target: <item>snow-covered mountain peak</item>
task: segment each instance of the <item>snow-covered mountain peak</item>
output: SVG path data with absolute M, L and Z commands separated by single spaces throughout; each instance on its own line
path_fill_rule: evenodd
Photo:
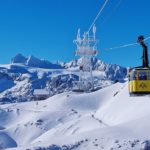
M 71 91 L 73 86 L 73 82 L 78 80 L 79 78 L 79 66 L 81 62 L 81 59 L 75 60 L 73 60 L 67 63 L 63 62 L 58 63 L 54 64 L 46 60 L 42 60 L 37 58 L 33 56 L 26 57 L 21 54 L 17 54 L 12 60 L 12 63 L 8 65 L 4 65 L 0 66 L 0 83 L 2 83 L 0 89 L 0 102 L 4 103 L 7 102 L 24 101 L 28 101 L 35 100 L 36 96 L 34 94 L 34 90 L 37 89 L 44 89 L 50 91 L 50 96 L 67 91 Z M 101 88 L 111 84 L 115 81 L 123 81 L 126 76 L 126 68 L 121 67 L 117 65 L 109 65 L 105 63 L 101 60 L 95 58 L 91 60 L 93 68 L 93 74 L 95 85 Z M 3 66 L 8 66 L 6 67 Z
M 24 64 L 25 66 L 32 67 L 42 68 L 49 69 L 61 69 L 62 67 L 61 65 L 55 64 L 52 63 L 47 60 L 43 60 L 36 57 L 32 55 L 27 57 L 26 57 L 21 54 L 17 54 L 16 56 L 11 59 L 11 63 L 14 64 Z
M 21 54 L 19 52 L 16 56 L 11 59 L 11 63 L 18 63 L 25 64 L 27 60 L 27 58 Z

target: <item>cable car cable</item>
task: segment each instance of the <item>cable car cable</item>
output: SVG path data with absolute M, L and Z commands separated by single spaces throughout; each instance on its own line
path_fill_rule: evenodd
M 89 28 L 87 32 L 88 34 L 89 32 L 99 17 L 104 9 L 109 0 L 105 0 L 105 1 L 97 15 Z
M 109 15 L 108 14 L 102 23 L 103 25 L 106 21 L 107 22 L 108 19 L 111 18 L 111 17 L 116 11 L 121 4 L 123 0 L 118 0 L 120 1 L 116 2 L 116 4 L 110 12 Z
M 108 48 L 104 49 L 106 50 L 110 50 L 117 49 L 124 48 L 132 46 L 138 45 L 138 43 L 129 43 L 131 44 L 127 44 L 119 46 Z M 146 41 L 150 39 L 150 36 L 144 39 L 146 40 L 143 41 Z

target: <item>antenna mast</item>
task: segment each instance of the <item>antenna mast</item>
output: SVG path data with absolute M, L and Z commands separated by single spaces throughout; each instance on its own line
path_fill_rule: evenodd
M 80 71 L 79 80 L 80 81 L 74 82 L 75 84 L 74 88 L 77 88 L 74 90 L 79 91 L 90 91 L 94 90 L 94 85 L 92 71 L 92 58 L 98 55 L 97 47 L 96 46 L 98 41 L 96 39 L 96 28 L 95 23 L 99 17 L 102 13 L 109 0 L 105 0 L 104 3 L 100 9 L 98 13 L 92 23 L 87 32 L 84 33 L 82 38 L 81 39 L 80 33 L 80 29 L 78 29 L 77 36 L 76 40 L 72 41 L 76 44 L 77 48 L 75 52 L 75 55 L 80 57 L 80 62 L 79 67 Z M 90 36 L 90 32 L 93 27 L 93 34 L 94 35 Z
M 77 48 L 75 51 L 75 55 L 80 57 L 79 69 L 80 71 L 79 77 L 79 81 L 74 82 L 74 91 L 78 91 L 87 92 L 94 90 L 94 85 L 92 71 L 92 58 L 96 56 L 97 56 L 98 53 L 96 45 L 97 44 L 96 35 L 96 27 L 94 24 L 93 29 L 93 35 L 91 36 L 90 37 L 89 32 L 86 32 L 84 33 L 82 38 L 81 39 L 80 33 L 80 29 L 78 29 L 77 36 L 77 37 L 73 42 L 76 44 Z

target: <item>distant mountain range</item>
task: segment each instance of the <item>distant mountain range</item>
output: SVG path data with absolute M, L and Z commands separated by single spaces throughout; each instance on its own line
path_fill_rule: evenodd
M 36 89 L 45 89 L 49 91 L 50 95 L 50 96 L 67 91 L 71 91 L 73 86 L 73 81 L 77 81 L 78 80 L 80 59 L 71 61 L 66 63 L 67 62 L 62 62 L 52 63 L 47 60 L 42 60 L 37 58 L 33 56 L 26 57 L 21 54 L 17 54 L 16 56 L 11 59 L 11 64 L 4 65 L 0 65 L 0 102 L 3 103 L 15 102 L 24 101 L 30 101 L 35 99 L 35 95 L 33 93 L 35 88 Z M 116 65 L 107 64 L 100 60 L 95 58 L 92 59 L 93 74 L 96 85 L 102 87 L 111 84 L 115 81 L 123 81 L 125 78 L 127 73 L 127 69 L 118 65 L 114 64 Z
M 12 64 L 17 63 L 23 64 L 30 67 L 47 68 L 45 69 L 62 69 L 62 66 L 58 64 L 54 64 L 50 62 L 47 60 L 42 60 L 37 58 L 33 56 L 26 57 L 21 54 L 17 54 L 16 56 L 11 59 L 11 62 Z

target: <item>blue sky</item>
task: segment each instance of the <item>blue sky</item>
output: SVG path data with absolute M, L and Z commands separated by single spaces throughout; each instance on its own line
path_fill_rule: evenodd
M 76 48 L 72 41 L 76 36 L 77 29 L 80 28 L 82 32 L 87 31 L 93 20 L 104 2 L 104 0 L 0 0 L 0 64 L 9 63 L 11 58 L 17 54 L 17 53 L 21 53 L 27 56 L 32 55 L 52 61 L 60 60 L 67 61 L 75 59 L 74 52 L 75 48 Z M 109 0 L 107 5 L 102 14 L 96 23 L 97 29 L 97 37 L 99 40 L 98 47 L 99 53 L 98 57 L 107 63 L 118 64 L 124 66 L 136 66 L 141 64 L 141 60 L 142 50 L 140 46 L 137 46 L 107 51 L 104 49 L 111 47 L 129 43 L 136 42 L 137 36 L 143 34 L 145 37 L 150 36 L 150 10 L 149 8 L 150 4 L 150 0 L 123 0 L 118 8 L 114 11 L 113 11 L 117 4 L 121 0 Z M 149 43 L 150 41 L 146 41 Z

